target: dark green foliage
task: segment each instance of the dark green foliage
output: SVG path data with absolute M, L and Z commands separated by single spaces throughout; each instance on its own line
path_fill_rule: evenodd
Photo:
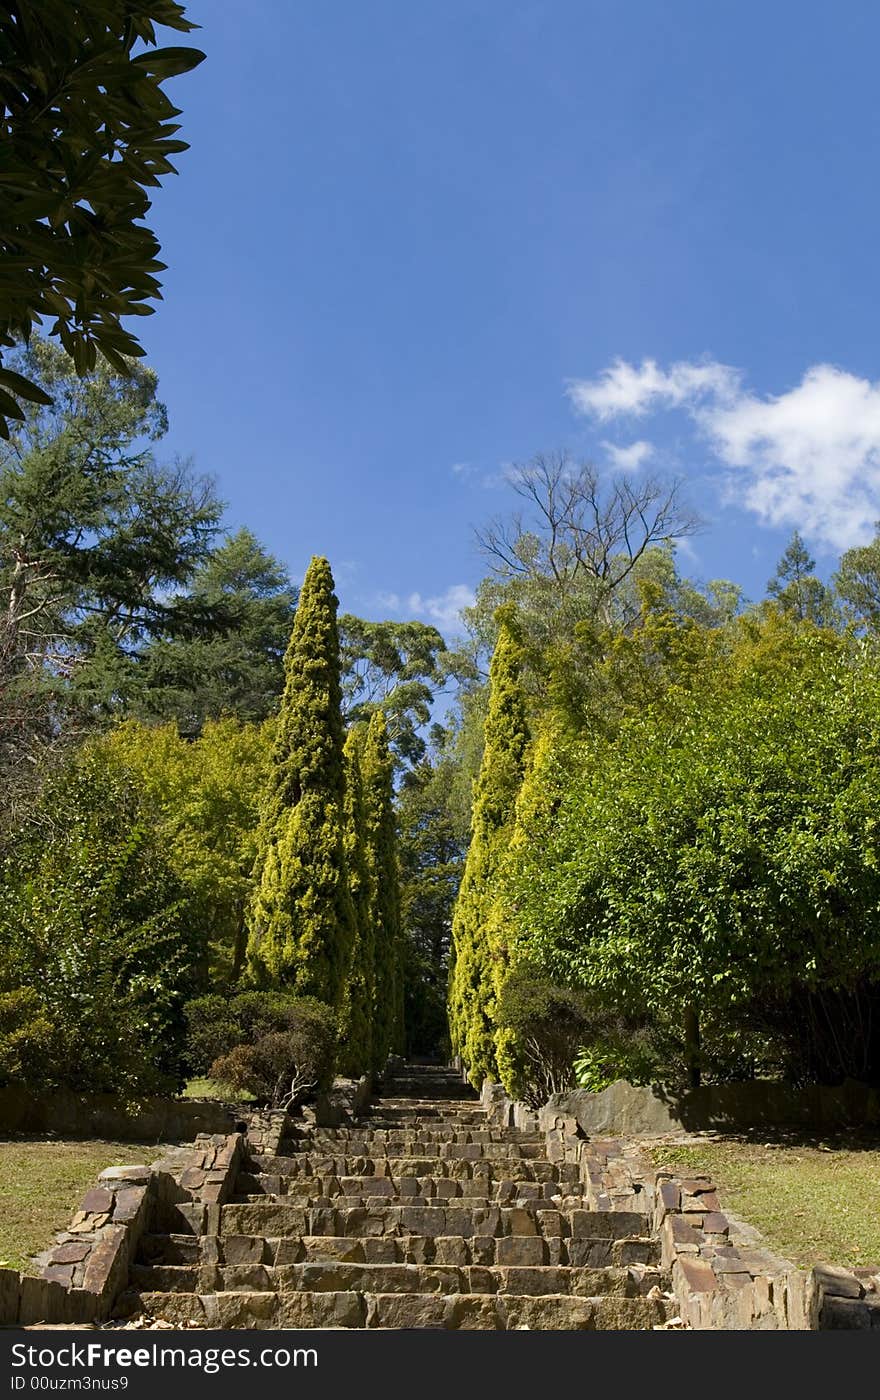
M 185 1007 L 186 1033 L 186 1061 L 188 1072 L 195 1076 L 204 1076 L 215 1059 L 226 1052 L 243 1038 L 242 1016 L 234 1007 L 234 999 L 226 995 L 211 993 L 190 1000 Z
M 193 48 L 155 48 L 157 23 L 185 33 L 196 27 L 186 19 L 182 5 L 166 0 L 14 0 L 0 9 L 0 134 L 4 150 L 0 229 L 0 346 L 10 347 L 48 317 L 81 375 L 95 368 L 98 350 L 119 373 L 127 373 L 127 357 L 144 354 L 136 338 L 120 324 L 125 316 L 150 314 L 160 293 L 159 241 L 143 221 L 151 206 L 148 191 L 176 170 L 170 158 L 187 148 L 173 119 L 179 114 L 162 88 L 163 82 L 196 66 L 205 55 Z M 7 369 L 0 370 L 0 436 L 6 436 L 8 419 L 21 420 L 19 399 L 36 400 L 36 386 Z
M 207 720 L 229 715 L 246 722 L 262 721 L 275 711 L 284 683 L 283 659 L 293 625 L 297 594 L 282 563 L 266 552 L 249 530 L 242 529 L 215 548 L 194 572 L 189 589 L 175 601 L 179 623 L 175 635 L 155 638 L 144 650 L 139 661 L 136 692 L 129 699 L 130 708 L 149 719 L 174 719 L 183 735 L 198 735 Z
M 292 1107 L 303 1098 L 329 1086 L 333 1078 L 338 1042 L 338 1021 L 334 1009 L 311 997 L 266 997 L 262 994 L 246 994 L 232 1000 L 233 1013 L 240 1019 L 241 1038 L 216 1058 L 210 1066 L 211 1078 L 245 1091 L 274 1106 Z M 258 999 L 269 1003 L 260 1009 Z M 223 1023 L 218 1018 L 218 1031 Z
M 28 987 L 0 994 L 0 1085 L 17 1081 L 36 1086 L 53 1082 L 58 1058 L 63 1051 L 63 1046 L 36 990 Z
M 193 934 L 185 890 L 171 870 L 129 776 L 104 754 L 87 750 L 46 782 L 35 816 L 8 845 L 0 880 L 4 892 L 0 923 L 4 954 L 0 975 L 0 993 L 31 989 L 40 1002 L 39 1017 L 51 1024 L 55 1059 L 45 1071 L 49 1082 L 80 1088 L 134 1092 L 177 1087 L 181 1078 L 183 1042 L 183 1004 L 196 988 L 204 951 Z
M 113 374 L 105 366 L 85 380 L 77 379 L 65 353 L 37 339 L 21 363 L 53 393 L 54 409 L 33 409 L 0 452 L 0 776 L 6 780 L 33 761 L 35 753 L 119 707 L 137 686 L 140 657 L 147 644 L 192 628 L 192 619 L 179 609 L 174 596 L 209 554 L 221 509 L 210 484 L 193 476 L 185 466 L 159 467 L 147 445 L 166 431 L 165 410 L 156 400 L 156 377 L 149 369 L 135 368 L 129 378 Z
M 849 613 L 861 627 L 875 633 L 880 632 L 880 533 L 868 545 L 854 548 L 845 552 L 841 559 L 839 569 L 834 578 L 835 586 Z
M 249 958 L 255 974 L 339 1006 L 342 1000 L 354 935 L 354 920 L 346 872 L 344 841 L 344 774 L 337 606 L 331 571 L 325 558 L 312 559 L 303 583 L 285 664 L 285 687 L 276 728 L 271 768 L 263 812 L 255 877 L 256 887 L 249 915 Z
M 820 626 L 832 625 L 835 619 L 834 595 L 815 574 L 816 565 L 799 533 L 795 531 L 777 567 L 776 573 L 768 582 L 767 593 L 781 608 L 801 621 L 810 621 Z
M 398 838 L 401 874 L 401 903 L 403 932 L 406 1047 L 408 1055 L 441 1056 L 449 1052 L 446 1004 L 452 914 L 461 878 L 466 848 L 451 810 L 450 791 L 457 779 L 451 760 L 439 755 L 433 763 L 425 759 L 405 777 L 398 796 Z
M 516 1073 L 508 1090 L 538 1108 L 553 1094 L 571 1087 L 575 1084 L 574 1061 L 578 1050 L 584 1043 L 607 1030 L 609 1016 L 595 1005 L 583 991 L 559 985 L 543 977 L 538 969 L 522 964 L 510 973 L 501 990 L 495 1012 L 496 1024 L 511 1033 L 510 1038 L 516 1047 Z
M 687 1018 L 695 1012 L 702 1041 L 699 1068 L 709 1077 L 782 1070 L 799 1079 L 880 1075 L 880 1044 L 870 1028 L 880 970 L 877 914 L 880 890 L 875 832 L 880 824 L 880 681 L 877 658 L 833 634 L 777 617 L 748 624 L 732 652 L 692 690 L 672 692 L 660 703 L 628 717 L 613 738 L 585 744 L 560 810 L 535 841 L 516 881 L 518 920 L 534 956 L 560 977 L 577 980 L 622 1013 L 651 1020 L 664 1044 L 669 1077 L 684 1065 Z
M 232 996 L 211 993 L 194 998 L 185 1006 L 187 1059 L 190 1071 L 197 1075 L 206 1073 L 212 1061 L 242 1041 L 251 1041 L 271 1032 L 288 1029 L 290 1013 L 296 999 L 289 993 L 280 991 L 252 990 L 238 993 Z
M 375 941 L 372 1046 L 373 1069 L 382 1070 L 389 1054 L 403 1050 L 403 1009 L 402 942 L 399 876 L 393 796 L 393 763 L 383 711 L 376 711 L 370 719 L 364 743 L 361 765 L 367 838 L 366 848 L 373 903 L 372 923 Z
M 355 933 L 350 967 L 346 982 L 342 1016 L 340 1067 L 344 1073 L 356 1076 L 368 1072 L 372 1065 L 372 1015 L 374 996 L 376 939 L 373 921 L 375 902 L 368 846 L 367 817 L 363 792 L 362 757 L 367 727 L 358 724 L 347 735 L 345 746 L 346 791 L 345 796 L 345 847 L 347 871 L 354 916 Z
M 498 892 L 498 879 L 511 837 L 516 797 L 523 778 L 529 735 L 525 698 L 520 679 L 521 649 L 507 618 L 502 616 L 491 667 L 483 757 L 475 791 L 471 839 L 452 923 L 453 945 L 449 993 L 449 1018 L 453 1053 L 460 1055 L 473 1083 L 479 1085 L 486 1076 L 496 1072 L 494 1007 L 497 991 L 504 978 L 508 959 L 503 928 L 490 930 L 493 908 Z

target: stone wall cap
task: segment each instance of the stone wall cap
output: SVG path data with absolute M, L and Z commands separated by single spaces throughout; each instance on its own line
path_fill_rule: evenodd
M 148 1181 L 152 1174 L 152 1167 L 142 1164 L 133 1164 L 109 1167 L 100 1173 L 99 1180 L 111 1182 L 144 1183 Z

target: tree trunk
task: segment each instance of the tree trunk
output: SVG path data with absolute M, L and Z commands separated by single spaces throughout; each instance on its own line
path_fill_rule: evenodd
M 691 1005 L 685 1009 L 684 1020 L 685 1057 L 690 1088 L 699 1088 L 701 1081 L 701 1049 L 699 1015 L 695 1006 Z
M 232 968 L 232 982 L 236 983 L 242 971 L 245 959 L 247 943 L 247 931 L 245 915 L 246 909 L 246 902 L 243 898 L 238 904 L 237 913 L 237 925 L 234 944 Z

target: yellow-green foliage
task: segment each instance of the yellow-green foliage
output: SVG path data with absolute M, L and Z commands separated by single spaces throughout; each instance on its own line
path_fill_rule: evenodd
M 265 781 L 271 748 L 271 721 L 258 725 L 227 719 L 206 722 L 198 740 L 182 740 L 175 723 L 152 727 L 132 720 L 119 725 L 99 742 L 136 776 L 151 806 L 163 846 L 178 875 L 194 890 L 200 924 L 207 930 L 211 978 L 213 982 L 235 980 L 243 965 L 245 946 L 245 911 L 256 850 L 259 795 Z
M 268 784 L 264 800 L 255 873 L 255 890 L 248 916 L 250 935 L 247 953 L 255 974 L 337 1006 L 341 1003 L 352 950 L 354 918 L 348 886 L 344 846 L 344 778 L 337 601 L 328 560 L 315 556 L 306 571 L 285 663 L 285 687 L 277 723 Z
M 372 921 L 375 943 L 372 1052 L 374 1068 L 381 1069 L 389 1053 L 403 1050 L 402 938 L 399 877 L 393 797 L 393 760 L 389 747 L 386 721 L 383 711 L 376 711 L 370 719 L 363 748 L 362 769 L 367 838 L 367 857 L 371 880 L 373 904 Z
M 540 841 L 566 790 L 566 756 L 570 764 L 576 744 L 560 719 L 551 712 L 544 719 L 528 751 L 524 777 L 515 802 L 515 813 L 509 844 L 496 878 L 496 891 L 488 916 L 489 941 L 503 952 L 493 963 L 495 999 L 499 997 L 508 973 L 529 956 L 527 929 L 518 928 L 516 905 L 509 877 L 516 867 L 517 860 L 535 842 Z M 499 1077 L 509 1093 L 519 1098 L 524 1066 L 514 1031 L 508 1026 L 497 1026 L 495 1033 L 495 1058 Z
M 372 1029 L 374 990 L 375 932 L 373 924 L 374 894 L 367 848 L 367 825 L 361 766 L 367 725 L 354 725 L 347 735 L 344 750 L 346 782 L 345 807 L 345 847 L 348 876 L 355 921 L 353 952 L 342 1006 L 340 1037 L 340 1068 L 342 1072 L 357 1075 L 367 1072 L 372 1065 Z
M 521 649 L 507 620 L 502 618 L 490 670 L 489 697 L 483 757 L 476 785 L 471 837 L 463 878 L 453 917 L 449 1007 L 452 1052 L 460 1055 L 472 1081 L 478 1086 L 487 1075 L 496 1072 L 493 1012 L 497 986 L 508 961 L 503 927 L 491 927 L 492 907 L 498 891 L 498 878 L 513 827 L 515 799 L 521 785 L 529 737 L 525 698 L 520 679 Z

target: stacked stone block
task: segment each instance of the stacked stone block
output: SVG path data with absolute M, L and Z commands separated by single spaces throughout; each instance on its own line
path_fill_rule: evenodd
M 168 1229 L 147 1234 L 117 1312 L 189 1325 L 266 1328 L 329 1327 L 580 1330 L 649 1328 L 665 1322 L 664 1277 L 638 1193 L 608 1195 L 595 1209 L 578 1165 L 546 1142 L 533 1119 L 520 1126 L 495 1125 L 453 1073 L 426 1068 L 401 1069 L 390 1092 L 357 1121 L 331 1128 L 302 1124 L 256 1121 L 249 1130 L 233 1195 L 207 1209 L 202 1230 Z

